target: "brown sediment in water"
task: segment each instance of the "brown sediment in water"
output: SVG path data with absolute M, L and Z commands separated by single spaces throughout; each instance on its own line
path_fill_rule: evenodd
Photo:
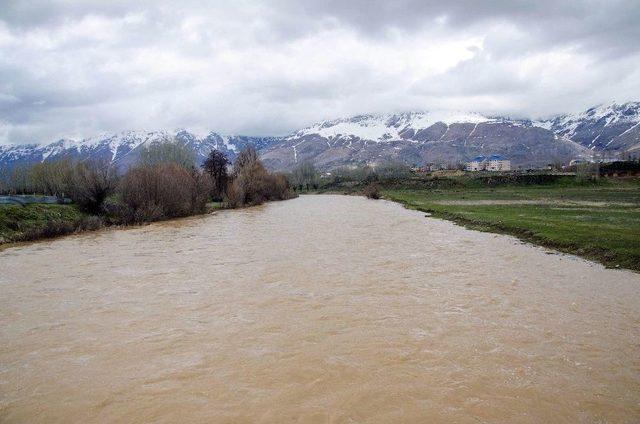
M 3 250 L 0 260 L 0 422 L 148 422 L 493 422 L 516 423 L 561 422 L 635 422 L 640 418 L 640 274 L 611 269 L 567 255 L 546 255 L 543 249 L 521 243 L 511 237 L 471 231 L 389 202 L 342 196 L 305 196 L 291 201 L 120 231 L 93 233 Z

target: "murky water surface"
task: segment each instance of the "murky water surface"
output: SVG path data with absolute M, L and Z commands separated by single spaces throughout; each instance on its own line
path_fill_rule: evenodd
M 108 231 L 13 248 L 0 252 L 0 422 L 270 422 L 334 422 L 579 423 L 640 421 L 640 274 L 608 269 L 570 256 L 554 255 L 504 236 L 470 231 L 387 202 L 337 196 L 312 196 L 260 207 L 132 229 Z

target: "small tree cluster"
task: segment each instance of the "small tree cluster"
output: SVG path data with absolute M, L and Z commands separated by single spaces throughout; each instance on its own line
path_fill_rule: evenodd
M 327 183 L 333 183 L 352 182 L 359 183 L 382 182 L 408 178 L 412 173 L 410 167 L 404 163 L 388 161 L 374 166 L 367 165 L 355 167 L 344 167 L 336 169 L 332 172 L 332 179 Z
M 314 165 L 310 162 L 305 161 L 292 170 L 290 178 L 292 184 L 295 189 L 300 191 L 304 190 L 317 189 L 319 182 L 319 174 Z
M 107 160 L 88 161 L 74 163 L 68 160 L 62 160 L 38 163 L 27 167 L 15 167 L 5 190 L 11 194 L 20 194 L 31 193 L 61 197 L 69 197 L 83 210 L 93 213 L 99 213 L 104 201 L 114 191 L 117 181 L 117 176 L 115 170 Z
M 227 189 L 227 200 L 230 206 L 237 207 L 248 205 L 257 205 L 269 200 L 283 200 L 292 196 L 287 179 L 284 175 L 269 173 L 259 159 L 256 150 L 251 147 L 240 152 L 233 166 L 232 179 L 229 183 Z
M 158 165 L 169 163 L 173 163 L 183 168 L 188 169 L 195 167 L 195 161 L 194 152 L 189 148 L 183 144 L 170 140 L 166 140 L 161 142 L 151 144 L 147 146 L 143 146 L 140 151 L 138 165 L 152 167 Z
M 92 214 L 106 216 L 111 223 L 142 222 L 189 215 L 205 212 L 208 200 L 226 200 L 228 205 L 234 207 L 259 204 L 269 200 L 281 200 L 292 197 L 288 181 L 282 174 L 270 173 L 262 164 L 254 148 L 244 149 L 238 156 L 230 176 L 227 170 L 229 161 L 223 153 L 214 150 L 206 159 L 201 170 L 195 167 L 193 152 L 179 143 L 161 142 L 142 148 L 138 163 L 119 176 L 109 161 L 87 161 L 74 163 L 68 160 L 45 162 L 26 167 L 18 167 L 2 174 L 2 189 L 11 194 L 32 193 L 69 197 L 82 209 Z
M 153 166 L 142 165 L 129 169 L 120 182 L 117 192 L 121 201 L 127 208 L 114 208 L 116 217 L 126 222 L 136 222 L 153 221 L 168 218 L 185 216 L 204 212 L 211 187 L 208 177 L 194 169 L 188 170 L 175 163 L 160 163 Z

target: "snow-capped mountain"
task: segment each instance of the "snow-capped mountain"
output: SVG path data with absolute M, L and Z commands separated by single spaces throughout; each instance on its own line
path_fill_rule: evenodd
M 200 138 L 185 130 L 178 130 L 174 132 L 160 131 L 127 131 L 111 135 L 102 135 L 82 140 L 62 139 L 46 145 L 0 145 L 0 167 L 8 168 L 18 165 L 24 165 L 66 158 L 77 160 L 109 160 L 120 169 L 124 169 L 137 161 L 142 146 L 163 141 L 175 141 L 185 145 L 194 151 L 197 163 L 201 163 L 209 152 L 214 148 L 223 151 L 232 161 L 238 152 L 248 145 L 252 145 L 260 149 L 280 139 L 272 137 L 222 136 L 213 132 Z
M 614 103 L 597 106 L 580 113 L 563 115 L 547 121 L 536 122 L 536 124 L 550 129 L 557 134 L 569 138 L 594 151 L 602 151 L 617 154 L 623 154 L 630 151 L 640 152 L 640 102 L 631 102 L 623 104 Z
M 428 162 L 451 163 L 466 161 L 480 154 L 499 154 L 509 158 L 515 166 L 539 166 L 554 162 L 566 162 L 571 159 L 591 155 L 588 150 L 568 139 L 557 135 L 547 129 L 534 126 L 528 121 L 519 121 L 502 118 L 488 117 L 475 113 L 451 112 L 415 112 L 386 115 L 364 115 L 343 119 L 322 122 L 296 132 L 262 151 L 262 158 L 271 168 L 288 169 L 303 161 L 311 161 L 321 168 L 330 168 L 350 164 L 362 164 L 396 160 L 411 164 L 423 164 Z
M 321 122 L 297 131 L 286 137 L 261 137 L 225 136 L 212 132 L 204 136 L 198 136 L 186 130 L 168 131 L 128 131 L 110 135 L 102 135 L 83 140 L 62 139 L 48 145 L 0 145 L 0 171 L 22 164 L 28 164 L 68 157 L 79 160 L 96 159 L 111 160 L 119 169 L 124 169 L 137 161 L 141 146 L 164 140 L 174 140 L 193 149 L 200 163 L 212 148 L 221 150 L 233 160 L 239 151 L 249 145 L 256 147 L 265 163 L 273 169 L 288 170 L 303 161 L 313 161 L 319 168 L 328 169 L 346 165 L 365 164 L 395 160 L 409 164 L 440 163 L 452 163 L 466 161 L 478 155 L 500 154 L 510 159 L 514 166 L 538 166 L 598 155 L 617 157 L 640 156 L 640 102 L 621 104 L 614 103 L 589 109 L 581 113 L 561 116 L 543 121 L 516 120 L 500 117 L 489 117 L 476 113 L 441 111 L 356 116 Z

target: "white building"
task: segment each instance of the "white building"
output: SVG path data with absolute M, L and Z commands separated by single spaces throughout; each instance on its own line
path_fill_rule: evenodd
M 485 169 L 486 160 L 486 156 L 478 156 L 471 161 L 467 163 L 465 169 L 468 171 L 481 171 Z
M 511 171 L 511 166 L 510 161 L 499 155 L 492 155 L 488 157 L 484 156 L 478 156 L 471 161 L 467 163 L 465 170 L 469 171 Z
M 491 171 L 511 171 L 511 166 L 510 161 L 499 155 L 493 155 L 488 158 L 488 162 L 486 170 Z

